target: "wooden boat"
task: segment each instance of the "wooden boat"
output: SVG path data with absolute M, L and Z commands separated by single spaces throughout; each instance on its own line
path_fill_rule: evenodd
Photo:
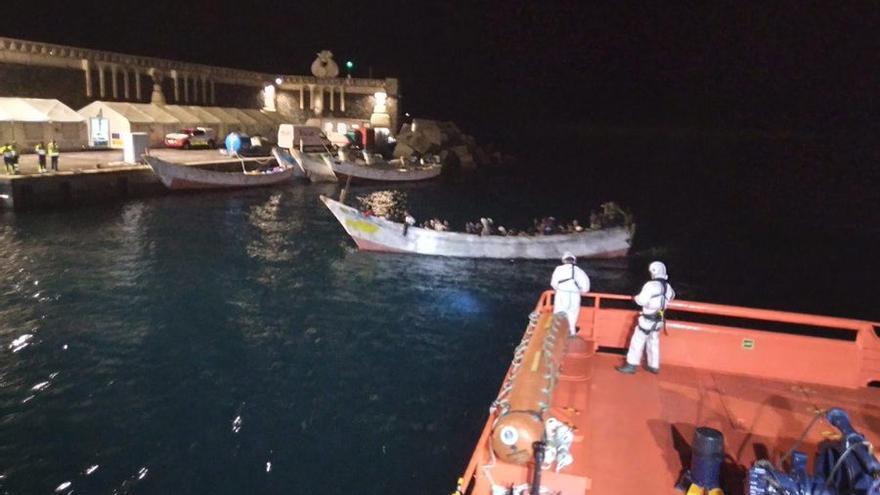
M 399 161 L 389 162 L 385 161 L 369 164 L 362 161 L 354 161 L 332 159 L 325 154 L 324 159 L 327 164 L 331 166 L 337 176 L 347 176 L 355 179 L 385 182 L 399 182 L 428 180 L 439 176 L 442 171 L 442 164 L 436 164 L 402 167 Z
M 288 151 L 278 147 L 273 147 L 271 152 L 276 161 L 280 165 L 294 169 L 293 178 L 307 178 L 305 171 L 299 164 L 290 154 Z
M 624 227 L 618 227 L 572 234 L 533 236 L 483 236 L 454 232 L 444 232 L 425 229 L 413 226 L 403 235 L 405 225 L 374 216 L 366 216 L 356 209 L 322 195 L 321 199 L 356 243 L 359 249 L 374 251 L 409 253 L 457 257 L 513 259 L 518 258 L 543 259 L 553 259 L 561 257 L 564 252 L 569 251 L 579 257 L 594 258 L 621 257 L 627 255 L 630 245 L 630 233 Z
M 258 187 L 277 184 L 291 179 L 295 169 L 282 167 L 270 172 L 221 172 L 209 170 L 168 162 L 153 156 L 145 155 L 145 160 L 159 177 L 163 184 L 170 189 L 204 189 Z
M 442 164 L 438 163 L 422 164 L 410 164 L 400 159 L 387 161 L 380 155 L 371 155 L 366 150 L 362 151 L 363 158 L 352 159 L 350 151 L 340 149 L 338 157 L 331 157 L 328 153 L 321 156 L 329 166 L 331 166 L 336 174 L 349 177 L 353 179 L 384 182 L 403 182 L 428 180 L 439 176 L 442 171 Z
M 625 309 L 632 296 L 588 293 L 578 319 L 579 334 L 569 339 L 565 315 L 553 315 L 553 291 L 541 295 L 469 462 L 454 493 L 476 495 L 533 493 L 575 495 L 705 494 L 751 495 L 880 494 L 880 466 L 871 448 L 880 438 L 880 323 L 687 301 L 674 301 L 668 304 L 666 330 L 660 338 L 662 370 L 656 375 L 640 369 L 634 376 L 615 371 L 635 326 L 637 311 Z M 787 468 L 778 460 L 786 452 Z
M 290 148 L 289 151 L 291 155 L 302 168 L 311 182 L 337 182 L 338 180 L 331 166 L 321 157 L 326 153 L 318 153 L 304 152 L 295 148 Z

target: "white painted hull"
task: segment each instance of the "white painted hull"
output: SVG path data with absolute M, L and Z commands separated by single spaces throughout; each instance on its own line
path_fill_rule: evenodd
M 330 162 L 334 172 L 338 175 L 349 176 L 353 178 L 373 181 L 394 182 L 419 181 L 431 179 L 439 176 L 442 170 L 442 165 L 438 164 L 409 168 L 400 168 L 392 166 L 388 162 L 372 165 L 360 164 L 355 162 L 331 160 L 325 156 L 325 161 Z
M 358 210 L 321 195 L 322 200 L 360 249 L 364 250 L 458 257 L 512 259 L 558 259 L 567 251 L 584 258 L 609 258 L 626 256 L 630 247 L 630 234 L 624 227 L 620 227 L 570 234 L 531 236 L 483 236 L 453 232 L 442 232 L 414 227 L 408 228 L 407 235 L 403 235 L 403 224 L 393 222 L 374 216 L 366 217 Z
M 332 168 L 321 157 L 321 153 L 305 153 L 293 148 L 289 150 L 291 155 L 302 168 L 305 172 L 307 177 L 313 182 L 337 182 L 338 180 Z
M 277 184 L 289 180 L 293 174 L 293 169 L 288 168 L 272 173 L 252 173 L 220 172 L 201 169 L 194 167 L 167 162 L 153 156 L 144 156 L 145 160 L 159 177 L 163 184 L 170 189 L 178 190 L 191 189 L 211 189 L 257 187 Z
M 304 169 L 300 165 L 288 152 L 277 147 L 272 147 L 272 155 L 279 165 L 294 169 L 293 178 L 305 178 L 307 177 Z

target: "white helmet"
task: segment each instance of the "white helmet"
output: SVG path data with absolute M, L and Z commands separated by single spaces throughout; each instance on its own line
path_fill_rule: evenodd
M 572 260 L 572 263 L 576 263 L 576 258 L 574 254 L 569 251 L 566 251 L 563 255 L 561 259 L 564 264 L 568 259 Z
M 656 278 L 667 279 L 667 271 L 666 267 L 664 263 L 659 261 L 655 261 L 649 264 L 649 271 L 652 277 L 656 279 Z

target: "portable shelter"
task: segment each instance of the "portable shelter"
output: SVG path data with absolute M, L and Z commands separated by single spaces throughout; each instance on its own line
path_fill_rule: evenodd
M 129 132 L 142 132 L 148 134 L 151 147 L 163 145 L 165 135 L 176 131 L 182 126 L 178 118 L 154 104 L 101 101 L 96 101 L 77 111 L 81 116 L 88 119 L 89 135 L 89 145 L 94 146 L 108 146 L 112 148 L 123 148 L 123 134 Z
M 85 119 L 59 101 L 54 99 L 3 97 L 0 100 L 0 142 L 17 142 L 21 151 L 29 150 L 42 141 L 46 143 L 53 139 L 64 149 L 79 149 L 85 144 L 86 136 Z
M 212 114 L 203 107 L 193 106 L 185 106 L 184 109 L 198 118 L 202 126 L 214 129 L 216 132 L 218 142 L 222 141 L 227 133 L 224 123 L 219 117 Z
M 179 131 L 182 125 L 178 118 L 165 110 L 165 107 L 153 104 L 141 103 L 134 103 L 130 104 L 139 111 L 149 116 L 154 121 L 149 130 L 151 145 L 156 146 L 160 145 L 164 143 L 164 139 L 167 134 Z
M 205 111 L 218 118 L 221 122 L 221 128 L 223 129 L 222 136 L 225 140 L 225 136 L 232 132 L 242 133 L 246 133 L 245 127 L 238 117 L 229 112 L 225 109 L 220 107 L 213 106 L 209 107 L 200 107 Z
M 237 119 L 241 126 L 241 132 L 250 135 L 260 134 L 260 129 L 263 125 L 240 109 L 234 108 L 224 107 L 223 110 Z
M 187 127 L 192 128 L 194 127 L 205 126 L 202 119 L 184 107 L 176 105 L 165 105 L 161 107 L 161 109 L 176 118 L 181 127 Z
M 256 123 L 257 134 L 265 136 L 272 136 L 277 134 L 278 126 L 272 118 L 258 109 L 242 109 L 241 111 L 253 119 Z

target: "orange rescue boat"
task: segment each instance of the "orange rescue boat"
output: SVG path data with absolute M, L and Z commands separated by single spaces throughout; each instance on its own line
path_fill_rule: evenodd
M 591 293 L 583 298 L 577 337 L 568 338 L 567 320 L 553 315 L 553 291 L 541 295 L 463 477 L 459 479 L 457 494 L 489 495 L 562 494 L 632 495 L 685 493 L 690 494 L 880 494 L 880 468 L 870 444 L 880 437 L 880 323 L 848 319 L 675 300 L 668 305 L 666 333 L 661 336 L 661 373 L 657 375 L 642 371 L 630 376 L 616 372 L 638 315 L 627 296 Z M 717 466 L 702 451 L 718 441 Z M 714 468 L 717 485 L 701 485 L 699 481 Z

